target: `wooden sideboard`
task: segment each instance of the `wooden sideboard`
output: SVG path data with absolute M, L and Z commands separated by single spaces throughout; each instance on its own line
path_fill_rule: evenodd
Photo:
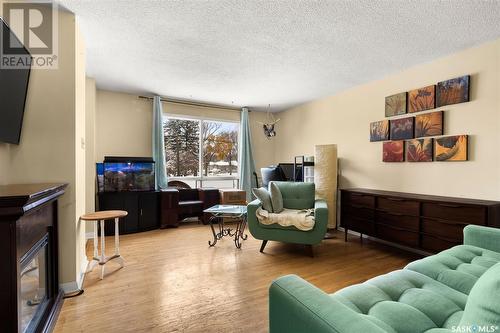
M 346 242 L 348 230 L 356 231 L 363 235 L 367 235 L 394 243 L 428 252 L 438 252 L 456 245 L 463 243 L 463 228 L 469 224 L 481 225 L 493 227 L 500 227 L 500 202 L 494 201 L 459 198 L 413 194 L 369 189 L 355 188 L 353 189 L 341 189 L 341 225 L 346 231 Z

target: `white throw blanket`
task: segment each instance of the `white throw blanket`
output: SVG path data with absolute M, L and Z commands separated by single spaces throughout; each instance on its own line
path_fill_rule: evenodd
M 313 209 L 298 210 L 288 209 L 285 208 L 281 213 L 270 213 L 260 207 L 256 210 L 256 215 L 259 222 L 265 225 L 269 225 L 275 223 L 285 227 L 289 226 L 293 226 L 302 231 L 308 231 L 313 229 L 315 222 L 313 214 Z

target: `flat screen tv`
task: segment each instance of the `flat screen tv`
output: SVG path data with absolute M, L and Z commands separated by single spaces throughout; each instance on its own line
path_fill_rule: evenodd
M 20 68 L 6 68 L 0 64 L 0 141 L 8 143 L 19 144 L 20 140 L 26 98 L 28 87 L 31 66 Z M 0 18 L 1 29 L 0 38 L 0 45 L 5 51 L 5 47 L 13 38 L 17 41 L 19 46 L 23 44 L 17 38 L 4 21 Z M 16 57 L 20 56 L 23 58 L 32 57 L 25 47 L 16 48 Z

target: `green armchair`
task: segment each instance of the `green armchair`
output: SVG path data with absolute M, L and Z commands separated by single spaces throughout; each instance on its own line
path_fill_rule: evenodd
M 314 228 L 309 231 L 302 231 L 292 226 L 284 227 L 277 224 L 266 225 L 259 223 L 256 214 L 257 209 L 261 206 L 261 202 L 257 199 L 249 203 L 247 209 L 248 228 L 253 237 L 263 241 L 259 252 L 263 252 L 266 245 L 269 240 L 290 243 L 305 244 L 309 250 L 312 257 L 312 246 L 321 242 L 327 230 L 328 214 L 327 203 L 323 200 L 315 200 L 315 187 L 314 183 L 287 182 L 275 182 L 280 190 L 283 197 L 283 204 L 284 208 L 293 209 L 309 209 L 314 208 L 315 222 Z

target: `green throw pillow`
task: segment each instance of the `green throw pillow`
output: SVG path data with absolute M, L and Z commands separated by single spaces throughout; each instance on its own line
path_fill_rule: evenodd
M 272 204 L 273 210 L 274 213 L 278 213 L 282 212 L 284 208 L 283 205 L 283 199 L 282 194 L 279 188 L 275 182 L 271 181 L 269 184 L 269 190 Z
M 465 328 L 476 327 L 475 333 L 478 327 L 500 327 L 500 308 L 499 304 L 500 296 L 500 263 L 497 263 L 486 271 L 477 281 L 470 292 L 464 312 L 460 322 L 459 326 Z M 487 332 L 494 332 L 491 330 Z
M 273 211 L 273 207 L 272 205 L 270 193 L 268 192 L 266 188 L 262 187 L 260 188 L 253 188 L 252 191 L 255 196 L 259 199 L 262 205 L 263 209 L 267 211 L 272 213 Z

